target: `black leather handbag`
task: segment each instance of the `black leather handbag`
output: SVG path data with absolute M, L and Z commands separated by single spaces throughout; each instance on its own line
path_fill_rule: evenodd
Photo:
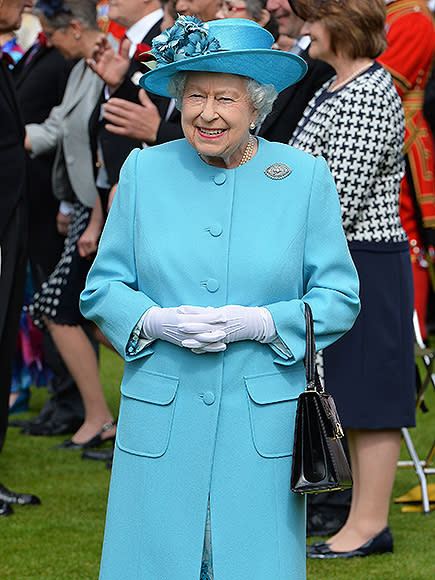
M 306 390 L 299 395 L 296 413 L 291 481 L 291 491 L 304 494 L 346 489 L 351 487 L 352 483 L 351 470 L 341 440 L 344 435 L 332 395 L 325 393 L 317 372 L 315 364 L 315 345 L 312 314 L 310 306 L 305 302 L 306 338 L 305 367 L 306 371 Z

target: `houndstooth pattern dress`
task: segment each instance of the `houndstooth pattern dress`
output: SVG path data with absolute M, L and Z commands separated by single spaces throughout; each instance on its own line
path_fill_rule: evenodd
M 399 218 L 398 203 L 399 189 L 392 184 L 399 183 L 404 171 L 404 163 L 396 148 L 388 149 L 390 143 L 403 141 L 404 123 L 402 107 L 390 75 L 378 63 L 374 63 L 369 69 L 337 91 L 327 92 L 335 77 L 329 79 L 310 101 L 289 143 L 294 146 L 313 155 L 324 157 L 334 177 L 340 198 L 344 228 L 348 242 L 403 242 L 407 239 Z M 386 133 L 396 133 L 397 139 L 388 140 L 384 149 L 381 139 Z
M 45 329 L 44 317 L 59 324 L 72 325 L 78 325 L 84 320 L 79 310 L 79 296 L 84 287 L 87 273 L 92 262 L 85 258 L 81 258 L 78 253 L 77 242 L 87 226 L 90 217 L 91 209 L 86 207 L 81 202 L 75 201 L 72 219 L 70 224 L 61 257 L 54 270 L 38 291 L 34 294 L 32 302 L 26 308 L 37 327 Z
M 405 129 L 402 105 L 389 73 L 375 62 L 371 67 L 338 90 L 328 91 L 335 78 L 326 82 L 310 101 L 289 144 L 317 156 L 324 156 L 335 180 L 339 195 L 344 229 L 361 281 L 361 313 L 352 330 L 339 341 L 318 355 L 318 367 L 326 388 L 333 393 L 344 427 L 358 429 L 395 429 L 414 424 L 413 382 L 414 372 L 412 314 L 412 281 L 407 237 L 399 218 L 399 199 L 400 183 L 405 171 L 402 152 Z

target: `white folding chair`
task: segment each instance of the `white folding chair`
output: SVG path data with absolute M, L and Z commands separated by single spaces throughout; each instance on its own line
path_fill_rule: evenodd
M 435 390 L 435 349 L 429 348 L 423 342 L 416 312 L 414 310 L 414 318 L 413 318 L 415 337 L 415 359 L 418 376 L 416 399 L 416 410 L 421 409 L 424 404 L 424 396 L 430 384 Z M 422 501 L 422 507 L 424 515 L 430 513 L 430 506 L 429 501 L 427 475 L 435 475 L 435 470 L 432 466 L 435 454 L 435 438 L 425 459 L 420 459 L 410 434 L 408 428 L 401 428 L 402 436 L 411 459 L 410 461 L 398 461 L 398 467 L 403 468 L 414 468 L 420 482 Z

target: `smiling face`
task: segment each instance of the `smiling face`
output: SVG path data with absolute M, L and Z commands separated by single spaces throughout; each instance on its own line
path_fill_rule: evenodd
M 218 73 L 193 72 L 188 75 L 183 95 L 182 108 L 182 128 L 187 141 L 194 147 L 207 163 L 214 166 L 230 168 L 237 167 L 241 159 L 249 138 L 249 125 L 257 119 L 257 111 L 252 105 L 246 90 L 246 81 L 242 76 Z
M 289 36 L 298 39 L 301 35 L 301 30 L 303 23 L 302 19 L 295 15 L 288 2 L 288 0 L 268 0 L 266 5 L 267 9 L 275 18 L 278 23 L 280 34 Z
M 333 52 L 331 46 L 331 36 L 327 27 L 323 20 L 316 20 L 313 22 L 305 22 L 302 28 L 302 33 L 310 36 L 311 41 L 309 49 L 309 56 L 314 59 L 320 59 L 329 64 L 333 64 L 336 56 Z

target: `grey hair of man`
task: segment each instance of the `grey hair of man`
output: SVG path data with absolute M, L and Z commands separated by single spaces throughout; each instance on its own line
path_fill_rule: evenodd
M 69 11 L 60 11 L 48 17 L 44 12 L 43 6 L 41 7 L 36 6 L 34 10 L 34 14 L 42 14 L 49 25 L 57 29 L 66 29 L 71 21 L 75 20 L 80 22 L 85 28 L 96 29 L 98 28 L 97 19 L 97 0 L 63 0 L 62 6 Z
M 256 120 L 262 120 L 265 116 L 271 112 L 274 102 L 278 95 L 276 89 L 271 85 L 262 84 L 252 78 L 246 77 L 242 77 L 246 82 L 246 91 L 252 105 L 258 112 Z M 173 75 L 169 81 L 168 86 L 168 93 L 176 99 L 176 105 L 177 109 L 181 110 L 184 91 L 189 71 L 182 71 Z

